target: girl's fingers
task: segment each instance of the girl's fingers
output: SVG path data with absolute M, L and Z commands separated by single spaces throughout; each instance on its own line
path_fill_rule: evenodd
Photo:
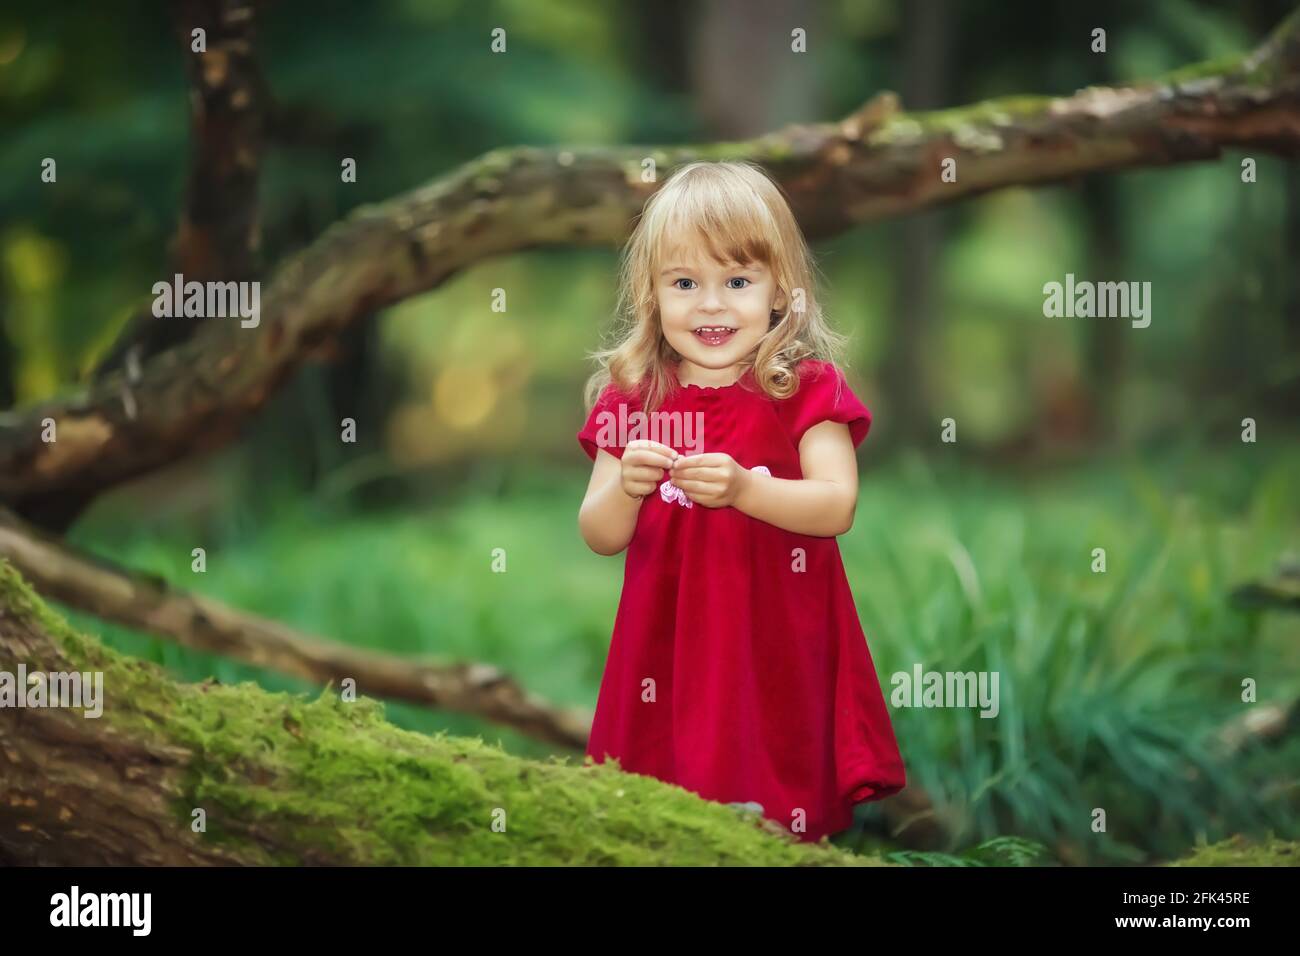
M 719 466 L 729 457 L 723 453 L 702 453 L 697 455 L 683 456 L 677 456 L 676 461 L 677 467 Z
M 672 464 L 672 460 L 664 455 L 647 450 L 627 450 L 624 456 L 625 460 L 630 460 L 635 465 L 644 465 L 649 464 L 661 468 L 669 468 Z
M 680 480 L 674 477 L 673 482 L 677 487 L 689 492 L 702 493 L 716 492 L 721 490 L 717 484 L 711 482 L 696 480 Z
M 645 439 L 639 439 L 629 443 L 626 447 L 625 454 L 632 451 L 649 452 L 671 460 L 680 456 L 674 449 L 661 443 Z
M 725 479 L 725 470 L 715 467 L 696 467 L 689 469 L 671 469 L 671 475 L 674 483 L 679 483 L 678 478 L 699 481 L 721 481 Z
M 673 474 L 682 474 L 690 472 L 709 471 L 719 472 L 723 471 L 723 463 L 718 461 L 704 461 L 679 458 L 672 465 Z

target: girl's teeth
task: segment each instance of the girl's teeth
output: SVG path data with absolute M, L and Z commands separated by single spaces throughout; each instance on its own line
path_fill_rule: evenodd
M 730 341 L 731 336 L 736 333 L 736 329 L 729 327 L 702 327 L 693 331 L 697 336 L 709 346 L 719 346 Z

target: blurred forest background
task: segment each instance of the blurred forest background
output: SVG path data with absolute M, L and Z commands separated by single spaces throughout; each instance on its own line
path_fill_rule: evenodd
M 1256 183 L 1242 184 L 1239 154 L 1220 161 L 1089 177 L 1069 186 L 1001 191 L 951 207 L 865 226 L 816 245 L 830 320 L 851 337 L 849 377 L 876 417 L 864 446 L 857 523 L 840 545 L 882 683 L 898 669 L 1000 670 L 1003 710 L 995 722 L 963 710 L 893 711 L 911 785 L 928 794 L 949 850 L 1004 833 L 1040 839 L 1064 862 L 1136 861 L 1176 854 L 1193 842 L 1242 831 L 1296 834 L 1300 748 L 1293 740 L 1219 755 L 1215 735 L 1242 715 L 1241 679 L 1259 679 L 1261 701 L 1288 705 L 1300 695 L 1297 617 L 1232 603 L 1233 588 L 1268 576 L 1300 546 L 1300 279 L 1300 165 L 1261 154 Z M 354 328 L 341 361 L 306 367 L 274 397 L 237 444 L 108 493 L 69 532 L 85 549 L 310 632 L 369 647 L 493 663 L 556 704 L 593 708 L 619 594 L 623 561 L 590 554 L 575 529 L 589 464 L 573 437 L 586 416 L 580 390 L 613 306 L 617 251 L 581 249 L 492 258 Z M 846 115 L 883 88 L 898 91 L 906 109 L 942 108 L 1015 93 L 1056 94 L 1147 77 L 1252 49 L 1292 8 L 1287 2 L 981 3 L 843 0 L 821 3 L 392 0 L 285 3 L 261 10 L 257 52 L 276 105 L 260 176 L 264 260 L 271 265 L 353 209 L 411 189 L 501 145 L 708 143 Z M 189 160 L 187 72 L 164 3 L 5 3 L 0 27 L 0 407 L 33 403 L 85 379 L 166 270 Z M 1151 282 L 1153 321 L 1044 318 L 1043 283 L 1075 278 Z M 78 625 L 184 676 L 307 690 L 285 677 L 73 614 Z M 390 718 L 406 727 L 481 735 L 523 755 L 551 754 L 549 747 L 473 718 L 393 703 Z M 808 29 L 809 53 L 788 55 L 790 23 Z M 1105 840 L 1087 828 L 1095 806 L 1110 810 Z M 39 183 L 42 158 L 58 158 L 58 186 Z M 491 54 L 489 33 L 507 27 L 509 55 Z M 357 158 L 357 183 L 340 182 L 340 157 Z M 494 287 L 510 288 L 508 313 L 490 311 Z M 958 443 L 940 443 L 939 420 L 958 421 Z M 1090 52 L 1093 27 L 1107 28 L 1108 53 Z M 338 440 L 343 417 L 358 421 L 356 444 Z M 207 549 L 207 573 L 191 573 L 191 548 Z M 491 552 L 508 552 L 509 574 L 491 574 Z M 1240 440 L 1244 417 L 1258 421 L 1258 442 Z M 1090 570 L 1096 547 L 1109 555 L 1105 574 Z

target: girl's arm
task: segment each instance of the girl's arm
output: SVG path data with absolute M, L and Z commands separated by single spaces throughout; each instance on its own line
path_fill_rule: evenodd
M 824 421 L 808 429 L 798 445 L 803 480 L 781 479 L 744 470 L 749 477 L 742 484 L 734 506 L 742 512 L 790 532 L 820 537 L 839 536 L 851 529 L 855 515 L 858 489 L 857 463 L 848 427 L 840 422 Z
M 620 460 L 603 449 L 598 449 L 587 491 L 579 512 L 579 528 L 585 542 L 595 553 L 611 556 L 622 551 L 630 542 L 637 520 L 641 499 L 628 496 L 622 489 L 621 466 Z
M 584 540 L 594 552 L 604 555 L 614 555 L 624 550 L 631 541 L 637 522 L 640 506 L 645 494 L 652 493 L 676 452 L 666 446 L 646 440 L 636 440 L 627 446 L 621 459 L 600 448 L 596 453 L 591 479 L 579 513 L 579 528 Z
M 783 479 L 755 473 L 742 467 L 725 454 L 703 455 L 680 459 L 682 464 L 671 469 L 672 480 L 693 500 L 710 507 L 733 506 L 745 514 L 793 533 L 822 537 L 842 535 L 852 527 L 858 494 L 857 461 L 847 425 L 825 420 L 806 430 L 798 446 L 803 480 Z

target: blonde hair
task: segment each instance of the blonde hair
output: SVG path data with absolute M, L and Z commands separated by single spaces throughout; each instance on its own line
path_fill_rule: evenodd
M 748 161 L 696 162 L 678 168 L 647 202 L 623 251 L 619 277 L 617 320 L 611 334 L 613 344 L 589 354 L 600 366 L 587 382 L 584 399 L 589 410 L 610 382 L 627 394 L 638 394 L 646 412 L 657 408 L 676 386 L 670 365 L 682 359 L 663 336 L 655 291 L 656 278 L 667 257 L 697 237 L 714 261 L 748 264 L 758 260 L 772 270 L 784 311 L 772 311 L 770 327 L 755 352 L 741 360 L 742 372 L 752 369 L 754 380 L 766 395 L 778 399 L 787 398 L 798 389 L 798 364 L 809 357 L 842 365 L 836 359 L 847 340 L 828 326 L 815 291 L 816 265 L 782 190 L 754 163 Z M 802 290 L 802 310 L 791 309 L 798 290 Z

